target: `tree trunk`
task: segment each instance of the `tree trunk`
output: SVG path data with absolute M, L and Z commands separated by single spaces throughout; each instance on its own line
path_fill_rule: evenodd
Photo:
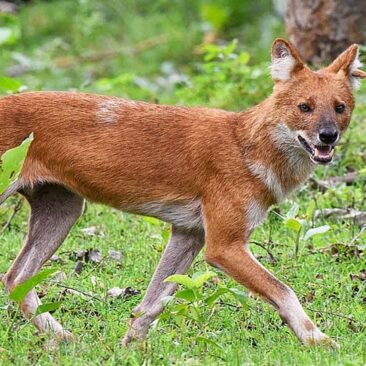
M 349 46 L 353 43 L 366 43 L 366 0 L 287 0 L 287 8 L 285 20 L 289 40 L 297 47 L 304 61 L 318 65 L 333 59 Z

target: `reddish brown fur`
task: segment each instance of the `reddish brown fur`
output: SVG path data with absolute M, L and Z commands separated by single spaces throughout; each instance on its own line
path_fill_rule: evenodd
M 233 186 L 245 187 L 254 180 L 245 169 L 245 159 L 254 157 L 270 165 L 274 164 L 274 169 L 284 175 L 288 172 L 287 166 L 283 167 L 283 153 L 272 146 L 269 136 L 271 126 L 276 125 L 278 120 L 286 120 L 291 128 L 311 130 L 316 128 L 316 123 L 322 114 L 336 116 L 333 107 L 336 100 L 344 100 L 348 106 L 347 113 L 341 115 L 339 122 L 344 131 L 347 126 L 355 103 L 347 85 L 324 73 L 314 74 L 309 71 L 309 75 L 301 75 L 283 88 L 277 86 L 274 94 L 261 104 L 245 112 L 235 113 L 212 109 L 153 105 L 140 102 L 132 105 L 116 98 L 76 93 L 50 92 L 17 94 L 1 99 L 0 123 L 4 126 L 0 138 L 0 146 L 3 151 L 20 143 L 30 132 L 34 133 L 35 140 L 30 149 L 22 174 L 22 179 L 28 184 L 35 184 L 38 180 L 60 182 L 73 189 L 88 199 L 120 208 L 126 204 L 162 200 L 188 200 L 204 194 L 207 185 L 221 175 Z M 121 103 L 117 122 L 108 124 L 97 123 L 98 104 L 106 100 L 112 100 Z M 318 111 L 305 119 L 296 106 L 302 101 L 311 100 L 319 106 Z M 294 176 L 284 176 L 284 181 L 291 185 L 298 183 Z M 267 195 L 259 188 L 258 194 L 261 198 Z M 330 88 L 336 91 L 336 95 L 328 93 Z M 262 144 L 266 140 L 266 149 Z
M 277 81 L 272 95 L 262 103 L 244 112 L 236 113 L 216 109 L 175 107 L 128 101 L 111 97 L 74 93 L 50 92 L 27 93 L 10 96 L 0 99 L 0 153 L 20 143 L 30 132 L 34 132 L 34 141 L 31 146 L 20 177 L 23 187 L 35 186 L 48 182 L 61 184 L 85 198 L 131 212 L 140 212 L 139 206 L 153 202 L 188 203 L 198 198 L 202 202 L 207 260 L 232 275 L 235 279 L 273 304 L 296 332 L 291 316 L 285 308 L 288 295 L 297 304 L 290 290 L 256 262 L 249 253 L 246 245 L 250 231 L 252 217 L 244 211 L 253 201 L 266 209 L 279 199 L 248 166 L 252 163 L 265 165 L 275 172 L 283 189 L 288 192 L 303 182 L 310 172 L 297 170 L 289 162 L 288 152 L 281 150 L 273 140 L 273 135 L 281 122 L 293 131 L 304 130 L 312 139 L 317 133 L 319 121 L 323 118 L 333 119 L 341 132 L 346 131 L 354 105 L 354 99 L 347 73 L 354 58 L 354 49 L 345 52 L 332 66 L 314 73 L 303 64 L 293 47 L 280 39 L 279 44 L 287 46 L 296 61 L 289 81 Z M 306 115 L 299 110 L 298 105 L 304 102 L 310 104 L 315 111 Z M 333 108 L 342 101 L 346 107 L 345 113 L 337 114 Z M 308 330 L 316 327 L 305 317 L 302 325 Z M 364 77 L 361 70 L 355 70 L 356 77 Z M 339 69 L 347 70 L 340 74 Z

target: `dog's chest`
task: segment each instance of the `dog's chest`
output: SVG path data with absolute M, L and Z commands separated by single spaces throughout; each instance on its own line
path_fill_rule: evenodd
M 153 202 L 139 205 L 133 208 L 128 210 L 129 211 L 148 216 L 155 217 L 163 221 L 170 223 L 174 226 L 191 230 L 199 230 L 203 229 L 202 211 L 201 206 L 202 204 L 200 199 L 195 199 L 188 202 Z
M 251 174 L 258 178 L 263 185 L 271 192 L 276 203 L 280 203 L 295 189 L 306 180 L 313 170 L 313 166 L 309 159 L 298 159 L 288 160 L 282 166 L 278 167 L 277 171 L 273 169 L 269 166 L 258 162 L 249 162 L 247 165 Z
M 263 185 L 271 192 L 276 202 L 281 202 L 288 195 L 290 191 L 284 184 L 277 174 L 270 167 L 265 165 L 261 163 L 253 162 L 255 163 L 248 163 L 247 165 L 251 174 L 258 178 Z

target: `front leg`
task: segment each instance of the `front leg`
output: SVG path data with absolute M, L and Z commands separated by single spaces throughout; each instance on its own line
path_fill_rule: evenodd
M 261 201 L 251 197 L 242 201 L 234 199 L 241 195 L 226 196 L 218 195 L 216 200 L 212 194 L 204 203 L 204 209 L 206 236 L 206 252 L 205 257 L 208 263 L 223 270 L 251 291 L 256 293 L 273 306 L 278 312 L 280 316 L 292 330 L 303 344 L 308 345 L 325 344 L 337 346 L 335 342 L 321 332 L 317 326 L 313 323 L 303 309 L 294 291 L 280 281 L 259 263 L 249 250 L 247 242 L 251 230 L 255 223 L 253 223 L 254 218 L 258 219 L 258 212 L 264 212 Z

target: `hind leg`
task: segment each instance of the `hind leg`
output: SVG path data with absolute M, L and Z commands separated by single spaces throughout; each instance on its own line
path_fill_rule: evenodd
M 9 270 L 5 275 L 3 280 L 7 290 L 9 292 L 15 287 L 39 272 L 42 266 L 55 252 L 62 243 L 71 228 L 81 214 L 83 206 L 83 199 L 74 193 L 61 186 L 53 184 L 48 184 L 23 192 L 29 203 L 31 208 L 29 223 L 29 229 L 27 237 L 22 249 Z M 62 327 L 48 312 L 35 317 L 34 316 L 38 307 L 41 303 L 34 289 L 26 295 L 26 296 L 20 304 L 21 309 L 26 318 L 31 319 L 34 324 L 41 332 L 52 333 L 61 338 L 69 337 L 71 334 L 65 331 Z
M 164 310 L 163 302 L 163 298 L 173 294 L 177 287 L 176 283 L 164 282 L 167 277 L 174 274 L 184 274 L 189 268 L 195 258 L 200 251 L 204 244 L 204 238 L 202 233 L 186 232 L 178 228 L 173 227 L 171 237 L 157 268 L 149 285 L 145 296 L 142 301 L 133 311 L 133 316 L 131 320 L 129 329 L 122 342 L 126 346 L 133 340 L 140 340 L 146 337 L 150 325 L 159 315 Z

